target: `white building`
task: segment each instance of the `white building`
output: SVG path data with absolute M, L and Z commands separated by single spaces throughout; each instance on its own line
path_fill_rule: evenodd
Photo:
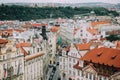
M 43 67 L 43 57 L 44 53 L 35 53 L 37 54 L 27 55 L 25 58 L 25 80 L 43 80 L 43 70 L 44 72 Z

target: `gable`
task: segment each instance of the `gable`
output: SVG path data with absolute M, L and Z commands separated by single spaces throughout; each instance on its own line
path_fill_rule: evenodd
M 95 75 L 96 71 L 94 66 L 90 64 L 91 65 L 89 65 L 84 68 L 83 67 L 83 71 L 93 73 L 94 73 Z

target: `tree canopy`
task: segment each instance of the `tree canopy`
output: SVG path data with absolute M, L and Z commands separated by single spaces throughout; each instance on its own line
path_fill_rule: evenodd
M 91 13 L 89 12 L 93 11 L 97 14 L 95 15 L 109 15 L 109 13 L 111 13 L 115 16 L 116 16 L 120 15 L 116 12 L 114 11 L 108 11 L 107 9 L 100 7 L 93 8 L 87 7 L 77 7 L 73 8 L 68 6 L 69 7 L 32 7 L 16 6 L 17 5 L 8 6 L 3 4 L 1 5 L 0 6 L 0 20 L 33 20 L 38 19 L 53 18 L 60 18 L 58 17 L 65 18 L 71 18 L 75 15 L 83 14 L 87 13 Z
M 111 42 L 113 41 L 120 40 L 120 37 L 117 35 L 112 34 L 108 36 L 107 35 L 106 39 Z

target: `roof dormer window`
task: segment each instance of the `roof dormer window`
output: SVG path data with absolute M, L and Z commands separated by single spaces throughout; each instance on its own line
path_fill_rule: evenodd
M 98 55 L 96 56 L 100 57 L 102 54 L 102 52 L 96 54 Z
M 111 59 L 114 60 L 117 56 L 118 55 L 115 55 L 111 56 Z

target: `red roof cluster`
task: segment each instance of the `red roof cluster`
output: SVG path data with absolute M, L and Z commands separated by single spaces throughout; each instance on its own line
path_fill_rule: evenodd
M 8 29 L 6 30 L 2 30 L 0 31 L 0 35 L 1 35 L 5 32 L 6 32 L 6 36 L 11 35 L 12 35 L 13 31 L 19 32 L 21 32 L 19 33 L 24 32 L 24 30 L 18 29 Z
M 95 63 L 103 64 L 106 65 L 113 66 L 119 68 L 120 68 L 120 50 L 116 49 L 102 47 L 100 48 L 96 48 L 86 53 L 86 55 L 81 58 L 82 60 L 89 61 Z

